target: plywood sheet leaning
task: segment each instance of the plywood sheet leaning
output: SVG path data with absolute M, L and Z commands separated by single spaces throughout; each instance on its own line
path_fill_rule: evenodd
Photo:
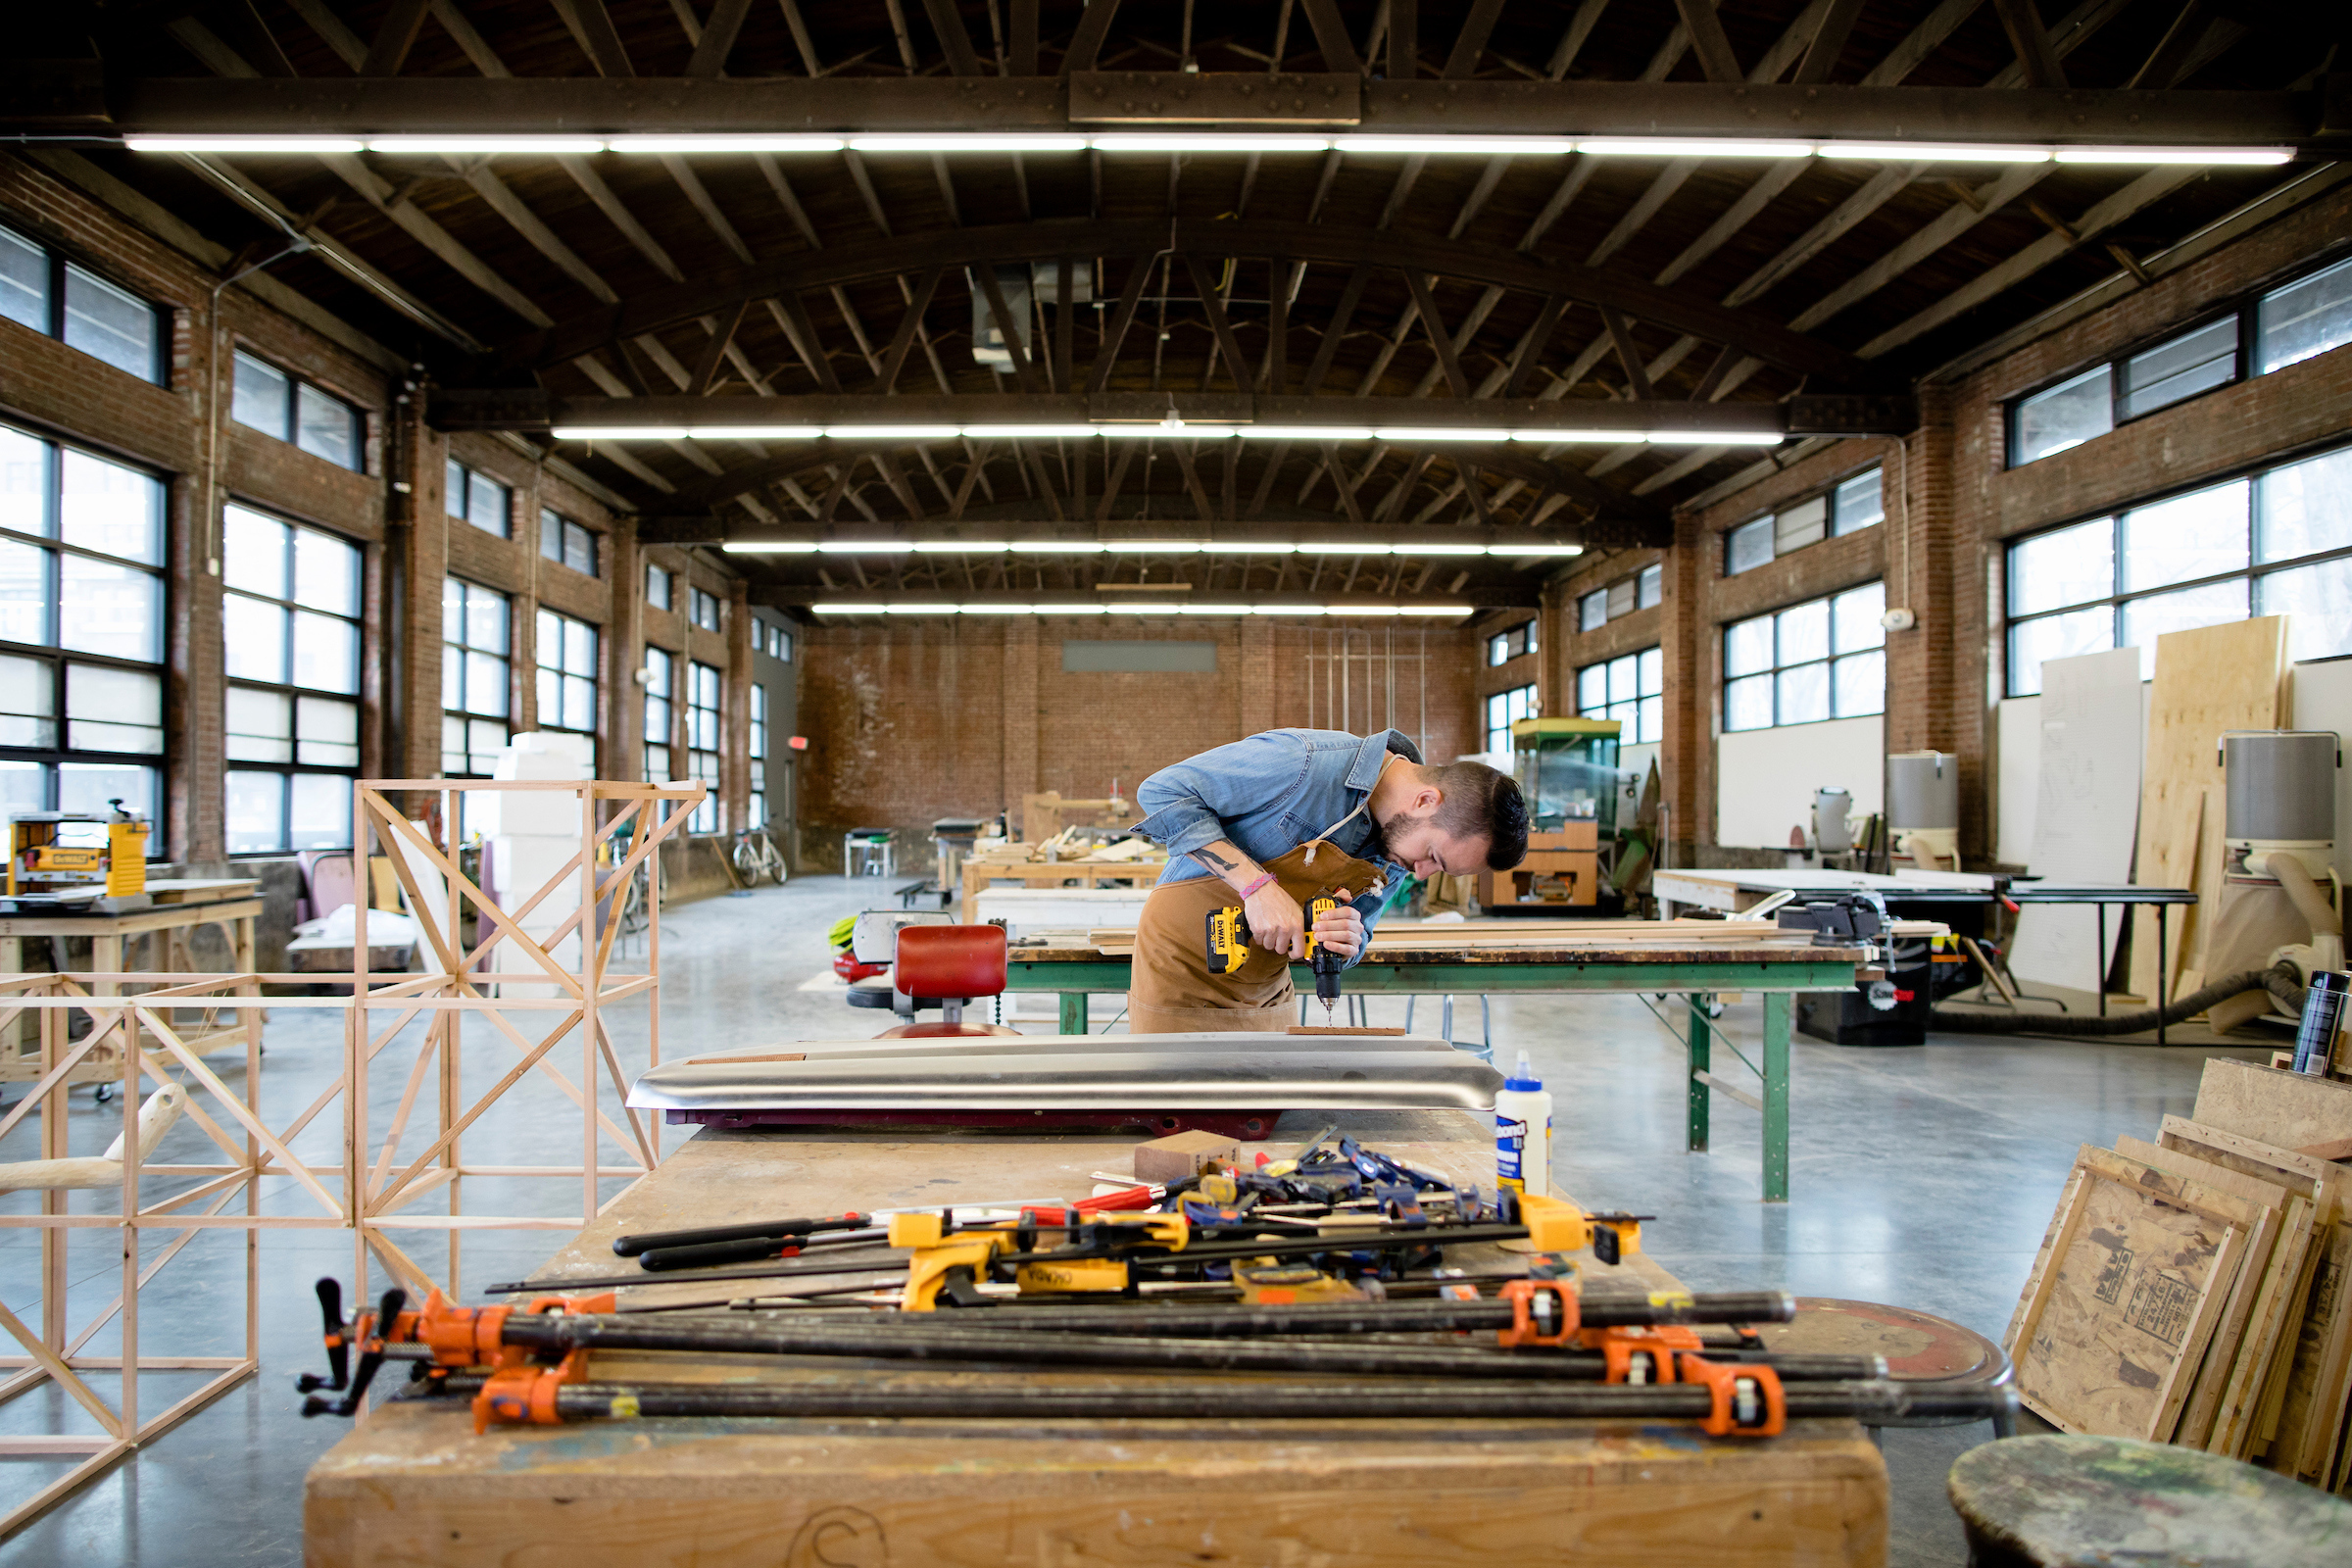
M 2285 722 L 2289 671 L 2286 616 L 2268 616 L 2165 634 L 2158 638 L 2142 778 L 2135 880 L 2143 885 L 2191 886 L 2205 787 L 2223 783 L 2217 740 L 2228 729 L 2276 729 Z M 2152 999 L 2157 993 L 2157 930 L 2152 908 L 2134 910 L 2132 988 Z M 2180 955 L 2194 944 L 2199 909 L 2180 909 L 2169 959 L 2178 973 Z
M 2226 828 L 2226 790 L 2219 784 L 2205 786 L 2191 888 L 2200 901 L 2192 907 L 2204 916 L 2187 922 L 2179 971 L 2178 993 L 2191 993 L 2201 988 L 2212 974 L 2211 954 L 2222 889 Z
M 2352 1085 L 2218 1055 L 2206 1061 L 2190 1119 L 2289 1151 L 2352 1136 Z
M 2257 1226 L 2261 1207 L 2090 1145 L 2082 1147 L 2063 1218 L 2054 1226 L 2010 1331 L 2008 1342 L 2023 1403 L 2067 1432 L 2164 1441 L 2172 1435 Z

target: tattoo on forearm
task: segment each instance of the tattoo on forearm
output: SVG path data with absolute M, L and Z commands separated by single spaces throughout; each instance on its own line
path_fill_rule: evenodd
M 1239 862 L 1220 855 L 1211 849 L 1204 848 L 1194 852 L 1194 858 L 1217 871 L 1229 874 L 1239 869 Z

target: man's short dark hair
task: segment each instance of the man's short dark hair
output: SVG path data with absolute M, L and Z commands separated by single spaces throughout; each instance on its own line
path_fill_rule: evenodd
M 1490 845 L 1486 862 L 1490 870 L 1504 871 L 1516 867 L 1526 856 L 1529 833 L 1529 814 L 1521 789 L 1513 778 L 1484 763 L 1462 760 L 1430 769 L 1429 780 L 1442 792 L 1443 800 L 1434 816 L 1436 826 L 1457 838 L 1489 837 Z

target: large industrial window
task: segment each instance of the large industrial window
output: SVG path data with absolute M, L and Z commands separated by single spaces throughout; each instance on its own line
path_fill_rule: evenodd
M 695 626 L 716 631 L 720 626 L 719 599 L 714 595 L 692 585 L 688 588 L 691 620 Z
M 2352 261 L 2344 261 L 2265 295 L 2257 306 L 2253 361 L 2256 373 L 2269 373 L 2352 341 Z
M 55 255 L 51 250 L 11 231 L 0 228 L 0 314 L 148 382 L 164 381 L 162 315 L 154 305 Z
M 1739 575 L 1827 537 L 1843 536 L 1880 523 L 1885 517 L 1882 470 L 1875 467 L 1845 479 L 1829 490 L 1733 529 L 1726 534 L 1724 575 Z
M 160 761 L 164 751 L 163 675 L 165 485 L 151 475 L 18 430 L 0 426 L 0 810 L 105 812 L 115 797 L 159 826 L 150 844 L 160 853 Z
M 542 509 L 540 515 L 540 553 L 543 558 L 592 577 L 600 575 L 598 538 L 592 530 L 549 509 Z
M 1662 566 L 1653 564 L 1633 575 L 1583 595 L 1578 602 L 1578 630 L 1594 631 L 1608 622 L 1642 609 L 1654 607 L 1662 601 Z
M 361 549 L 340 537 L 232 504 L 224 509 L 222 528 L 223 632 L 225 675 L 226 838 L 230 855 L 272 854 L 350 845 L 352 826 L 351 788 L 360 768 Z
M 1726 626 L 1724 634 L 1725 697 L 1724 729 L 1748 730 L 1881 713 L 1885 708 L 1884 583 L 1873 583 Z
M 689 820 L 689 832 L 711 833 L 718 831 L 718 765 L 720 723 L 720 672 L 716 667 L 697 662 L 688 662 L 687 734 L 689 776 L 708 785 L 706 800 Z
M 665 611 L 671 610 L 671 578 L 669 573 L 656 565 L 649 564 L 646 571 L 646 601 L 649 607 Z
M 1533 683 L 1491 695 L 1486 700 L 1486 753 L 1508 756 L 1512 749 L 1511 723 L 1520 718 L 1538 716 L 1537 688 Z
M 769 656 L 781 662 L 790 662 L 793 656 L 793 635 L 787 628 L 778 624 L 765 625 L 762 635 L 764 650 Z
M 750 824 L 755 829 L 765 828 L 768 818 L 765 788 L 768 732 L 766 688 L 755 681 L 749 688 L 750 711 L 748 755 L 751 762 Z
M 234 356 L 231 415 L 235 420 L 353 471 L 364 469 L 363 424 L 359 411 L 341 399 L 239 350 Z
M 1581 717 L 1617 720 L 1621 725 L 1620 739 L 1623 744 L 1647 744 L 1661 741 L 1663 725 L 1662 679 L 1662 649 L 1652 648 L 1581 668 L 1577 676 L 1578 712 Z
M 1539 650 L 1538 620 L 1532 619 L 1489 638 L 1488 661 L 1490 667 L 1498 666 L 1514 659 Z
M 2008 550 L 2008 696 L 2034 695 L 2042 689 L 2041 664 L 2049 659 L 2129 646 L 2141 649 L 2143 678 L 2153 674 L 2155 639 L 2163 633 L 2266 614 L 2291 614 L 2291 658 L 2299 662 L 2352 655 L 2352 447 L 2019 540 Z
M 644 676 L 644 773 L 647 782 L 665 783 L 676 777 L 671 765 L 673 678 L 674 657 L 666 651 L 649 647 L 645 650 Z
M 510 487 L 453 459 L 447 462 L 445 507 L 448 515 L 467 521 L 477 527 L 503 538 L 512 536 Z
M 448 776 L 487 776 L 509 739 L 510 690 L 510 603 L 504 594 L 450 576 L 444 587 L 444 644 L 442 664 L 443 725 L 443 771 Z
M 594 734 L 597 726 L 598 691 L 598 629 L 584 622 L 541 608 L 535 616 L 536 720 L 540 728 Z

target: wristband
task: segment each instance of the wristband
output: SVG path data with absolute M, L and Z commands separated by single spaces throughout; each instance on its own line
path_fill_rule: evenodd
M 1277 881 L 1276 874 L 1267 871 L 1239 893 L 1245 902 L 1269 885 Z

